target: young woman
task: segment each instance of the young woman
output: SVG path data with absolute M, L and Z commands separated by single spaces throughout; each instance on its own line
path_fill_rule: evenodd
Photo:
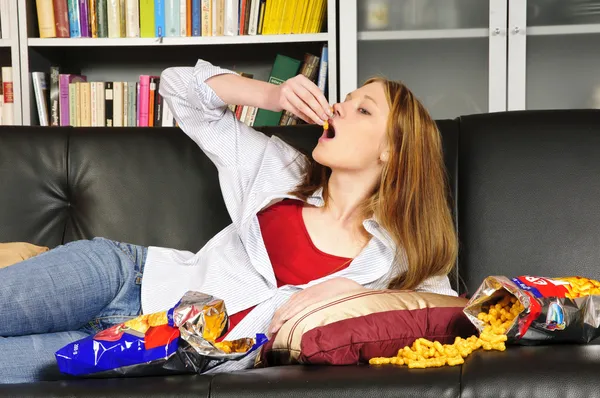
M 455 295 L 447 277 L 457 257 L 457 239 L 451 218 L 440 135 L 429 114 L 409 90 L 399 82 L 373 78 L 331 108 L 318 88 L 304 76 L 297 76 L 279 85 L 249 79 L 201 60 L 193 67 L 173 67 L 162 72 L 160 91 L 179 124 L 217 166 L 224 200 L 233 222 L 196 253 L 160 247 L 143 247 L 101 238 L 71 242 L 0 271 L 0 383 L 27 382 L 60 378 L 55 365 L 54 352 L 64 345 L 139 314 L 164 310 L 174 305 L 187 290 L 197 290 L 224 299 L 231 321 L 227 339 L 277 332 L 281 325 L 307 306 L 339 294 L 366 289 L 408 289 Z M 309 123 L 328 124 L 309 160 L 276 137 L 270 138 L 238 121 L 226 104 L 242 104 L 274 111 L 288 110 Z M 242 361 L 234 361 L 209 369 L 209 373 L 252 367 L 253 354 Z

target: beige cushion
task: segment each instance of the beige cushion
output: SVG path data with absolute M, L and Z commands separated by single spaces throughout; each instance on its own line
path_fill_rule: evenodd
M 39 246 L 25 242 L 8 242 L 4 243 L 0 243 L 0 269 L 35 256 L 41 253 L 48 251 L 49 247 Z
M 370 290 L 365 292 L 345 294 L 310 306 L 285 323 L 278 332 L 260 350 L 255 362 L 255 367 L 263 367 L 294 364 L 317 364 L 344 365 L 364 362 L 373 357 L 393 357 L 401 347 L 412 344 L 415 339 L 422 337 L 445 344 L 453 342 L 456 336 L 467 337 L 477 332 L 463 312 L 468 299 L 423 292 L 383 290 Z

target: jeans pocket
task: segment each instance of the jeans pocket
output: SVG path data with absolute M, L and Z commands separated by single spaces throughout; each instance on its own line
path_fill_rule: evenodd
M 147 253 L 147 247 L 127 243 L 113 240 L 107 240 L 122 252 L 131 261 L 134 266 L 134 270 L 136 274 L 135 281 L 136 284 L 141 285 L 143 274 L 144 266 L 146 261 Z
M 136 316 L 113 315 L 115 316 L 105 316 L 96 318 L 92 320 L 80 330 L 93 334 L 94 334 L 107 329 L 114 326 L 128 321 L 132 319 L 138 317 Z

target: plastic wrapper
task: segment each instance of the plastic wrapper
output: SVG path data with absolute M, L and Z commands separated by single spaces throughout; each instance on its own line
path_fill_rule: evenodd
M 510 320 L 510 325 L 506 331 L 507 343 L 527 345 L 558 342 L 589 343 L 600 335 L 600 282 L 579 276 L 554 278 L 531 276 L 521 276 L 513 278 L 502 276 L 489 276 L 483 282 L 464 308 L 464 312 L 481 333 L 486 326 L 480 317 L 494 306 L 507 294 L 514 296 L 524 308 L 515 318 Z M 499 319 L 498 323 L 504 321 Z
M 267 337 L 263 334 L 231 341 L 217 341 L 228 329 L 229 320 L 223 300 L 199 292 L 189 291 L 173 308 L 163 312 L 142 315 L 67 345 L 55 353 L 58 366 L 62 373 L 78 376 L 150 375 L 180 373 L 201 373 L 209 367 L 213 367 L 224 361 L 239 360 L 258 348 L 267 341 Z

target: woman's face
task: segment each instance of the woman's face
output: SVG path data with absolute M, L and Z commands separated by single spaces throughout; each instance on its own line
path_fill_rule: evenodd
M 386 132 L 389 108 L 384 89 L 383 83 L 374 82 L 359 88 L 348 95 L 343 103 L 334 104 L 334 116 L 329 121 L 329 131 L 324 132 L 313 152 L 313 157 L 317 162 L 334 170 L 359 171 L 364 171 L 375 168 L 380 168 L 387 155 L 387 137 Z

